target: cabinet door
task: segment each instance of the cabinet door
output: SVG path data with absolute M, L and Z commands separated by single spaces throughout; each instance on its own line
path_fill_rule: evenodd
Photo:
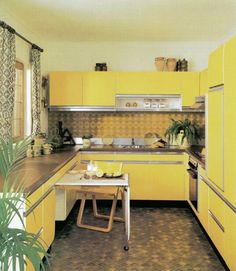
M 208 91 L 208 70 L 206 69 L 200 72 L 200 96 L 201 96 L 207 93 Z
M 208 233 L 214 244 L 222 256 L 224 256 L 225 248 L 225 209 L 226 205 L 210 188 L 209 193 L 209 205 L 208 210 L 209 214 L 208 219 Z
M 166 73 L 158 72 L 122 72 L 117 74 L 117 93 L 122 94 L 176 94 L 180 93 L 180 78 L 177 73 L 171 72 Z
M 50 105 L 53 106 L 75 106 L 82 105 L 82 73 L 76 72 L 51 72 L 50 75 Z
M 225 92 L 224 101 L 224 166 L 225 188 L 225 195 L 230 202 L 236 207 L 236 180 L 235 182 L 236 170 L 235 162 L 236 144 L 235 138 L 236 132 L 236 78 L 235 74 L 236 52 L 236 37 L 235 37 L 229 41 L 225 44 L 225 72 L 224 70 L 225 77 L 224 94 Z
M 129 173 L 130 187 L 131 195 L 131 199 L 140 200 L 185 200 L 185 193 L 184 164 L 170 164 L 164 162 L 160 164 L 151 164 L 151 162 L 147 162 L 146 164 L 123 164 L 123 171 Z
M 208 230 L 208 188 L 207 184 L 203 181 L 202 177 L 199 177 L 198 190 L 198 205 L 199 219 L 201 223 L 205 229 L 207 232 Z
M 231 209 L 227 206 L 225 209 L 225 247 L 224 258 L 230 270 L 236 270 L 236 224 L 236 213 Z
M 25 224 L 26 222 L 26 231 L 32 233 L 37 234 L 43 226 L 42 211 L 42 201 L 39 200 L 42 198 L 42 187 L 38 188 L 33 194 L 28 197 L 27 200 L 26 215 L 27 213 Z M 37 204 L 37 205 L 34 204 L 38 203 Z
M 30 233 L 37 234 L 38 234 L 41 229 L 42 231 L 40 238 L 43 238 L 43 229 L 44 231 L 43 224 L 43 219 L 42 215 L 43 207 L 43 202 L 39 200 L 42 196 L 42 188 L 39 188 L 31 195 L 27 198 L 27 209 L 26 207 L 27 212 L 29 212 L 27 216 L 25 221 L 26 231 Z M 33 271 L 35 270 L 32 264 L 29 260 L 26 260 L 27 264 L 26 269 L 28 271 Z M 34 207 L 33 205 L 37 202 L 39 204 Z
M 223 125 L 223 99 L 224 91 L 222 90 L 212 91 L 208 93 L 208 103 L 207 101 L 208 106 L 207 127 L 207 177 L 219 188 L 223 190 L 224 189 L 223 166 Z
M 87 72 L 89 73 L 84 73 L 83 78 L 83 105 L 87 105 L 96 106 L 96 105 L 101 106 L 105 105 L 109 106 L 115 105 L 116 80 L 116 73 L 108 72 Z
M 208 86 L 211 87 L 217 86 L 222 84 L 224 83 L 223 72 L 223 62 L 224 64 L 223 58 L 223 54 L 224 46 L 221 46 L 215 50 L 209 55 L 208 64 Z
M 43 210 L 42 208 L 43 216 L 43 224 L 44 230 L 42 236 L 42 237 L 44 241 L 45 249 L 47 250 L 53 242 L 55 233 L 55 190 L 53 189 L 45 198 L 43 201 Z
M 182 102 L 183 106 L 189 106 L 193 104 L 194 104 L 196 95 L 197 96 L 199 96 L 199 73 L 195 72 L 181 72 L 183 73 L 179 73 L 180 81 L 180 92 L 182 95 Z

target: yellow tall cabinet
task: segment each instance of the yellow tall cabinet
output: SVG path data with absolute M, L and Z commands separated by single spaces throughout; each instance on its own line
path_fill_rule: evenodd
M 236 53 L 236 37 L 235 37 L 225 43 L 225 61 L 224 66 L 225 82 L 224 89 L 225 87 L 224 106 L 224 160 L 224 166 L 225 188 L 225 194 L 228 200 L 236 207 L 236 178 L 235 180 L 236 172 L 235 160 L 236 146 L 236 142 L 235 138 L 236 132 L 236 77 L 235 73 Z
M 49 76 L 49 102 L 50 106 L 70 106 L 74 105 L 75 106 L 82 105 L 82 73 L 78 72 L 62 72 L 58 71 L 60 72 L 51 72 Z
M 207 171 L 207 177 L 219 188 L 223 191 L 224 190 L 223 161 L 224 150 L 223 148 L 224 130 L 223 132 L 224 118 L 224 112 L 223 108 L 224 96 L 224 92 L 223 88 L 209 91 L 207 104 L 208 108 L 207 121 L 207 163 L 206 167 Z
M 224 60 L 224 45 L 222 45 L 211 53 L 209 56 L 208 63 L 208 86 L 211 87 L 220 85 L 224 83 L 224 74 L 223 70 Z
M 85 72 L 83 75 L 83 105 L 100 106 L 106 105 L 107 106 L 115 105 L 116 82 L 116 73 L 112 72 Z
M 198 89 L 200 89 L 199 93 L 200 91 L 200 96 L 205 95 L 208 91 L 208 69 L 203 69 L 205 70 L 201 71 L 199 76 L 200 88 Z

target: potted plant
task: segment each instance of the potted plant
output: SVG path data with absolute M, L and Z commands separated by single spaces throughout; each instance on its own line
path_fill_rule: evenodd
M 14 145 L 12 138 L 5 140 L 0 139 L 0 173 L 2 178 L 3 186 L 2 190 L 0 193 L 0 271 L 24 271 L 28 260 L 31 262 L 35 271 L 45 270 L 41 256 L 42 254 L 48 262 L 48 255 L 44 248 L 40 239 L 40 233 L 36 234 L 30 233 L 26 231 L 22 216 L 19 211 L 22 205 L 27 203 L 26 199 L 27 195 L 23 198 L 24 192 L 24 182 L 19 182 L 18 176 L 12 177 L 11 174 L 12 170 L 16 171 L 23 157 L 25 157 L 26 151 L 28 146 L 31 142 L 31 137 L 29 137 L 24 140 L 18 142 Z M 13 220 L 19 220 L 23 227 L 14 227 Z
M 85 148 L 89 148 L 91 145 L 91 141 L 92 135 L 85 135 L 82 137 L 83 143 L 83 147 Z
M 184 121 L 171 119 L 172 121 L 171 125 L 167 128 L 165 135 L 167 138 L 170 145 L 180 145 L 183 147 L 189 147 L 189 145 L 192 145 L 198 143 L 198 142 L 201 138 L 199 131 L 200 129 L 196 124 L 192 123 L 189 119 L 185 119 Z

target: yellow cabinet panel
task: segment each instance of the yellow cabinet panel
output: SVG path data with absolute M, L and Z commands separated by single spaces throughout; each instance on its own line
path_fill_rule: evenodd
M 235 271 L 236 269 L 236 223 L 236 213 L 227 206 L 226 205 L 225 212 L 225 247 L 224 258 L 230 270 Z
M 82 73 L 78 72 L 51 72 L 50 75 L 50 105 L 53 106 L 61 106 L 82 105 Z
M 194 104 L 196 95 L 197 96 L 199 96 L 199 73 L 195 72 L 181 72 L 183 73 L 178 73 L 178 74 L 180 78 L 180 92 L 182 95 L 182 104 L 185 106 L 189 106 L 193 104 Z
M 43 224 L 44 230 L 42 235 L 42 239 L 44 240 L 43 246 L 44 245 L 46 250 L 49 248 L 52 243 L 54 239 L 55 231 L 55 202 L 56 204 L 55 197 L 55 190 L 53 189 L 47 196 L 43 201 L 43 206 L 42 210 L 43 214 Z
M 150 164 L 124 164 L 123 168 L 125 172 L 129 172 L 130 187 L 131 195 L 131 199 L 140 200 L 185 200 L 184 174 L 184 166 L 180 165 L 162 164 L 163 165 L 155 164 Z
M 200 95 L 203 95 L 207 93 L 208 91 L 208 70 L 206 69 L 201 72 L 200 73 Z
M 106 105 L 115 105 L 116 82 L 116 73 L 110 72 L 86 72 L 83 76 L 83 105 L 99 106 Z
M 236 207 L 236 183 L 235 179 L 236 173 L 235 159 L 236 147 L 235 141 L 236 129 L 236 78 L 235 74 L 236 52 L 236 36 L 229 41 L 225 45 L 225 50 L 224 54 L 225 58 L 225 72 L 224 70 L 225 77 L 225 81 L 224 90 L 225 94 L 224 99 L 224 167 L 225 189 L 225 195 L 230 202 Z
M 223 256 L 224 256 L 225 248 L 225 232 L 224 234 L 225 228 L 225 208 L 226 206 L 224 202 L 210 189 L 209 190 L 209 205 L 208 210 L 209 214 L 208 219 L 208 233 L 213 242 L 221 254 Z
M 218 90 L 216 91 L 212 91 L 208 93 L 208 105 L 207 128 L 207 177 L 219 188 L 223 190 L 224 189 L 223 166 L 223 114 L 223 100 L 224 90 Z
M 194 98 L 199 95 L 199 73 L 195 73 L 189 72 L 185 73 L 169 72 L 124 72 L 122 73 L 118 73 L 117 78 L 117 93 L 122 94 L 182 94 L 183 100 L 183 105 L 188 106 L 194 103 Z
M 198 200 L 199 200 L 198 204 L 198 208 L 199 216 L 198 216 L 201 223 L 207 232 L 208 230 L 208 187 L 206 183 L 200 177 L 199 182 L 198 190 L 199 196 Z
M 221 46 L 215 50 L 209 55 L 208 64 L 208 86 L 211 87 L 217 86 L 222 84 L 224 83 L 223 72 L 223 63 L 224 65 L 223 56 L 224 46 Z
M 119 161 L 123 162 L 123 172 L 129 174 L 130 187 L 131 195 L 131 199 L 142 200 L 182 200 L 186 199 L 185 194 L 185 155 L 164 155 L 136 154 L 116 154 L 81 154 L 81 160 L 84 161 L 94 160 L 109 161 Z
M 177 73 L 171 72 L 167 73 L 157 72 L 123 72 L 117 74 L 117 93 L 122 94 L 174 94 L 180 92 L 180 79 Z

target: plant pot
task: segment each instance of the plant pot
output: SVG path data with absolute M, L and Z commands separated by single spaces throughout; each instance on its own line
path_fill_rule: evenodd
M 165 66 L 165 58 L 163 57 L 159 57 L 155 58 L 155 64 L 157 71 L 163 71 Z
M 181 148 L 185 149 L 190 147 L 190 145 L 186 137 L 185 137 L 181 146 Z
M 83 147 L 85 148 L 89 148 L 91 145 L 91 140 L 89 139 L 83 139 Z

